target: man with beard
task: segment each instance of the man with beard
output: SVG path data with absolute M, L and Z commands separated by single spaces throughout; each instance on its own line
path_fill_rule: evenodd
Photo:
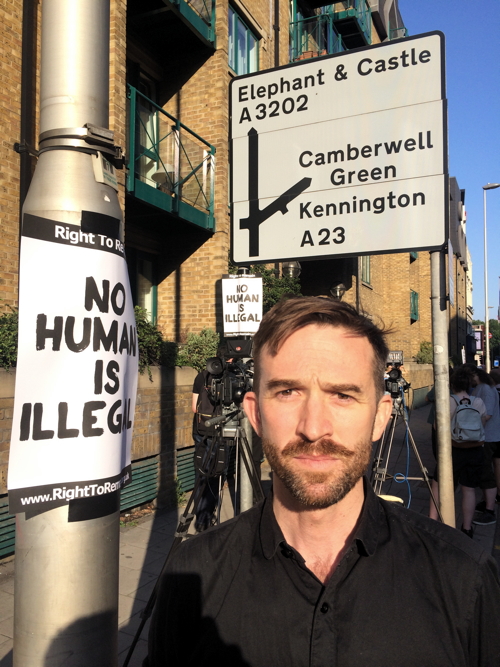
M 316 297 L 297 297 L 278 304 L 264 318 L 254 341 L 254 391 L 245 395 L 244 408 L 255 430 L 262 436 L 265 453 L 273 470 L 273 492 L 267 499 L 239 517 L 180 545 L 162 577 L 149 637 L 149 667 L 223 665 L 229 667 L 402 667 L 489 667 L 500 664 L 500 634 L 497 629 L 500 606 L 500 589 L 494 562 L 479 545 L 453 529 L 377 498 L 363 477 L 371 456 L 372 442 L 380 438 L 391 412 L 391 398 L 384 393 L 383 379 L 388 350 L 382 332 L 369 320 L 344 303 Z

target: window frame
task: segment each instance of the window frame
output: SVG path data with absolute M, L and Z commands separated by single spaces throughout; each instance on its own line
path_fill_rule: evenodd
M 415 322 L 419 320 L 419 293 L 413 290 L 410 290 L 410 321 Z
M 147 310 L 149 320 L 152 324 L 156 324 L 157 320 L 158 306 L 158 290 L 157 269 L 158 255 L 140 250 L 134 247 L 127 247 L 127 260 L 129 276 L 134 306 L 137 305 Z M 151 266 L 151 311 L 139 302 L 140 262 L 149 262 Z
M 370 254 L 365 256 L 361 256 L 361 280 L 363 284 L 371 285 L 371 258 Z
M 229 66 L 236 75 L 250 74 L 259 71 L 259 49 L 260 39 L 254 31 L 232 5 L 228 5 L 228 62 Z M 239 26 L 243 26 L 245 37 L 245 54 L 246 66 L 240 69 L 240 62 L 238 46 L 239 41 L 238 37 L 239 33 Z M 250 41 L 247 36 L 250 35 L 254 42 L 255 55 L 253 56 Z M 255 63 L 251 63 L 255 58 Z

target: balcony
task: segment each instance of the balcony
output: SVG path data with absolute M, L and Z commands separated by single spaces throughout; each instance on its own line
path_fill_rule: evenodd
M 215 35 L 215 0 L 129 0 L 127 10 L 128 29 L 143 38 L 153 50 L 163 42 L 163 49 L 173 39 L 177 47 L 181 37 L 185 40 L 186 34 L 176 35 L 182 23 L 200 40 L 210 47 L 214 47 Z
M 367 0 L 345 0 L 328 5 L 324 5 L 324 0 L 298 0 L 299 7 L 298 12 L 313 13 L 320 9 L 321 13 L 305 18 L 300 17 L 297 23 L 301 21 L 324 21 L 328 24 L 329 20 L 323 18 L 324 16 L 331 17 L 336 35 L 341 37 L 343 46 L 342 50 L 347 50 L 365 46 L 371 44 L 371 11 Z M 317 53 L 324 55 L 321 51 L 326 49 L 322 49 Z M 328 51 L 328 53 L 334 53 L 339 51 Z M 295 9 L 297 0 L 294 0 Z M 293 22 L 292 26 L 297 25 Z
M 209 231 L 214 231 L 214 186 L 215 148 L 132 86 L 129 86 L 129 124 L 128 171 L 126 187 L 128 195 L 141 201 L 153 208 L 157 212 L 163 212 Z
M 329 12 L 307 18 L 301 19 L 290 24 L 291 47 L 290 60 L 292 62 L 318 56 L 337 53 L 344 51 L 345 49 L 341 38 L 335 29 L 333 12 Z
M 394 40 L 408 37 L 409 34 L 407 29 L 404 26 L 392 28 L 391 28 L 389 24 L 389 40 Z
M 342 39 L 346 49 L 353 49 L 371 44 L 371 11 L 366 0 L 345 0 L 341 2 L 337 2 L 332 5 L 335 26 Z
M 169 99 L 203 64 L 215 52 L 215 0 L 127 0 L 127 48 L 140 53 L 142 59 L 145 54 L 169 74 L 165 79 L 164 99 Z

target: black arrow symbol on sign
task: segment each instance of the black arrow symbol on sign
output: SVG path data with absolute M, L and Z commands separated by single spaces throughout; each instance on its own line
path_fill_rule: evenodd
M 287 204 L 295 198 L 310 186 L 312 178 L 303 178 L 281 195 L 273 202 L 261 210 L 259 207 L 258 186 L 258 132 L 253 128 L 248 131 L 249 145 L 248 174 L 249 214 L 247 218 L 240 219 L 240 230 L 249 229 L 249 257 L 255 257 L 259 255 L 259 226 L 279 210 L 283 214 L 288 212 Z

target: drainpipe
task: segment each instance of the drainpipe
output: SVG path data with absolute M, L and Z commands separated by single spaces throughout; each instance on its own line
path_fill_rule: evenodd
M 280 17 L 279 13 L 280 9 L 280 4 L 279 0 L 274 0 L 274 23 L 273 27 L 274 33 L 274 67 L 279 67 L 280 63 Z
M 20 220 L 24 202 L 30 185 L 33 171 L 33 158 L 36 154 L 34 147 L 34 119 L 33 115 L 34 103 L 34 87 L 36 40 L 36 4 L 31 0 L 23 0 L 22 44 L 21 89 L 20 143 L 15 145 L 15 149 L 20 155 L 20 186 L 19 190 L 20 206 Z M 21 224 L 18 231 L 21 232 Z

